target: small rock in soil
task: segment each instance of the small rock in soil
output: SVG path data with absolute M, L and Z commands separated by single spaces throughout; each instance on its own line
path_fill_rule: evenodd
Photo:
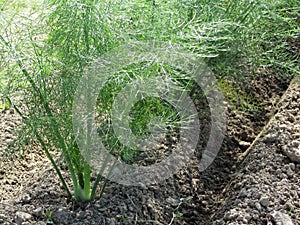
M 242 141 L 241 142 L 240 140 L 239 145 L 244 148 L 248 148 L 251 144 L 250 142 Z
M 116 220 L 113 218 L 108 218 L 106 221 L 108 225 L 115 225 L 116 224 Z
M 261 211 L 262 208 L 260 203 L 258 202 L 255 203 L 255 208 L 259 211 Z
M 16 213 L 15 218 L 15 222 L 19 225 L 19 224 L 23 224 L 23 222 L 25 222 L 31 219 L 33 217 L 28 213 L 19 211 L 17 212 Z
M 268 207 L 270 203 L 269 197 L 267 196 L 262 196 L 260 200 L 260 204 L 265 207 Z
M 276 225 L 294 225 L 294 223 L 293 223 L 288 215 L 280 212 L 278 211 L 273 211 L 271 214 L 272 217 Z
M 293 147 L 283 146 L 283 148 L 282 148 L 284 153 L 290 158 L 290 160 L 297 162 L 300 162 L 300 146 L 296 147 Z
M 39 207 L 34 210 L 33 211 L 33 215 L 35 215 L 37 217 L 41 217 L 43 215 L 43 211 L 42 207 Z
M 278 135 L 275 133 L 271 133 L 267 134 L 264 138 L 264 142 L 269 143 L 276 141 L 278 139 Z
M 38 221 L 38 223 L 37 221 L 35 225 L 45 225 L 47 224 L 43 221 Z
M 67 211 L 64 207 L 61 207 L 57 209 L 53 212 L 52 219 L 55 223 L 60 224 L 68 224 L 69 218 L 68 218 L 69 213 Z

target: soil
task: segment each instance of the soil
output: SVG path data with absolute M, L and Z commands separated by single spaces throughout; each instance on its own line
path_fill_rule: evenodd
M 205 141 L 198 143 L 197 153 L 184 168 L 160 184 L 144 187 L 130 187 L 108 182 L 103 198 L 87 203 L 77 203 L 68 197 L 60 183 L 48 159 L 38 145 L 33 142 L 27 144 L 25 154 L 14 154 L 18 147 L 16 143 L 18 130 L 22 123 L 16 112 L 12 109 L 2 111 L 0 119 L 1 126 L 0 141 L 0 224 L 74 224 L 79 225 L 106 224 L 110 225 L 119 224 L 217 224 L 300 224 L 300 166 L 296 153 L 300 151 L 300 116 L 299 112 L 300 102 L 300 84 L 296 81 L 290 83 L 289 79 L 278 78 L 270 72 L 263 71 L 245 83 L 244 90 L 255 99 L 256 107 L 240 108 L 228 103 L 227 108 L 227 132 L 221 150 L 212 165 L 201 174 L 198 169 L 199 160 Z M 63 176 L 69 177 L 68 172 L 62 168 Z M 248 149 L 249 154 L 244 157 L 239 157 Z

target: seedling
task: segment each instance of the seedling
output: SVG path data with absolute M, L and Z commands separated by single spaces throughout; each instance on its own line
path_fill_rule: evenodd
M 53 224 L 54 224 L 53 220 L 52 219 L 53 212 L 51 209 L 51 211 L 43 213 L 43 214 L 47 219 L 47 224 L 50 224 L 48 225 Z

